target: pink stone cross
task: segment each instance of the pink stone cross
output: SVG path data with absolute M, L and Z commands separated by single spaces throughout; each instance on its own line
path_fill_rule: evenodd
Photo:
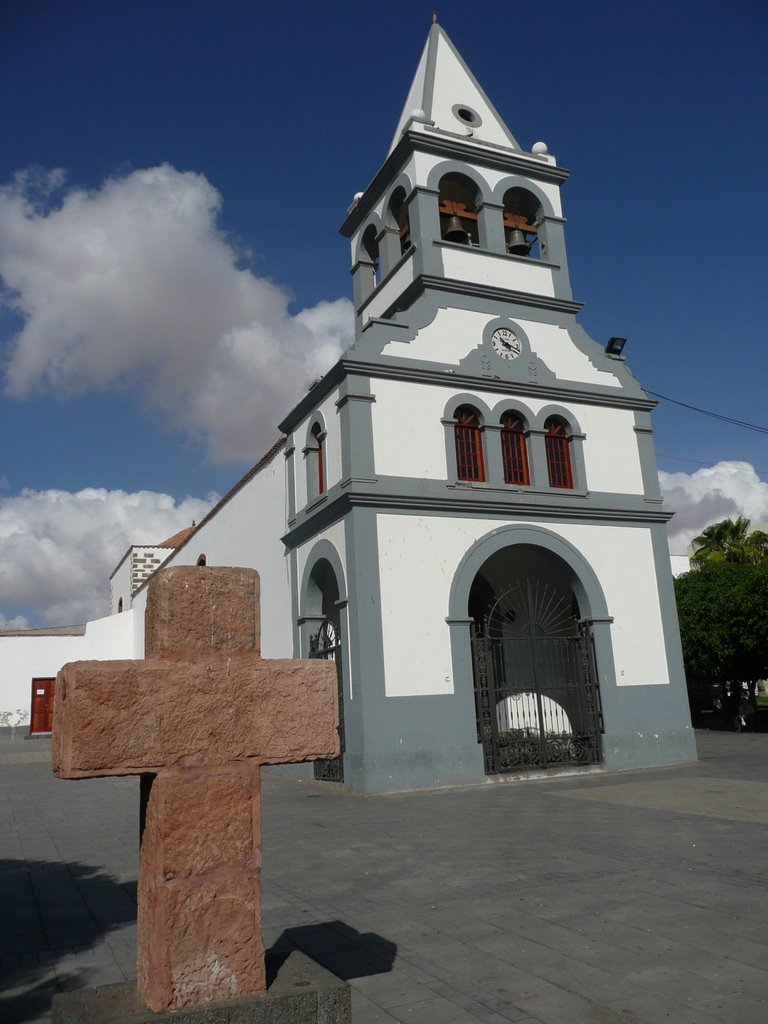
M 260 909 L 261 828 L 260 766 L 339 756 L 336 666 L 322 661 L 260 659 L 259 580 L 255 571 L 236 568 L 182 567 L 159 571 L 150 583 L 146 611 L 145 661 L 85 661 L 64 665 L 57 680 L 53 729 L 53 770 L 59 778 L 71 779 L 142 774 L 143 819 L 138 884 L 137 989 L 149 1008 L 157 1011 L 256 994 L 266 989 Z

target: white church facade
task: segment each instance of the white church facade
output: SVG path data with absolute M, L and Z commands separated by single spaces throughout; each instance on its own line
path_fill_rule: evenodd
M 622 360 L 620 339 L 600 345 L 579 326 L 568 275 L 560 188 L 569 175 L 542 144 L 522 150 L 439 25 L 430 32 L 387 158 L 367 189 L 356 197 L 341 230 L 351 244 L 356 331 L 354 345 L 279 424 L 284 437 L 180 544 L 163 564 L 251 565 L 262 578 L 262 656 L 329 656 L 338 661 L 344 756 L 316 773 L 360 791 L 385 791 L 478 782 L 511 773 L 603 765 L 614 768 L 686 762 L 696 758 L 686 693 L 661 495 L 655 466 L 649 400 Z M 113 576 L 112 613 L 132 623 L 116 656 L 141 657 L 146 583 L 138 584 L 125 564 Z

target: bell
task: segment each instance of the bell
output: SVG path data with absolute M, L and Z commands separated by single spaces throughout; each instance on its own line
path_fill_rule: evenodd
M 460 217 L 454 215 L 449 218 L 446 230 L 444 236 L 444 240 L 456 243 L 464 244 L 468 244 L 469 238 L 467 231 L 463 227 Z
M 510 254 L 527 256 L 531 248 L 531 244 L 526 240 L 523 231 L 515 227 L 510 233 L 507 248 Z

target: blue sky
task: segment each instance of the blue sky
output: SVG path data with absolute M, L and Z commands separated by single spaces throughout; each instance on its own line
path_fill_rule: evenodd
M 64 579 L 56 596 L 18 589 L 19 574 L 65 538 L 47 531 L 45 514 L 17 560 L 22 491 L 162 493 L 178 501 L 221 493 L 273 442 L 279 415 L 270 405 L 270 373 L 300 386 L 323 360 L 305 355 L 306 345 L 331 355 L 342 346 L 350 285 L 348 245 L 337 233 L 353 194 L 367 185 L 384 158 L 429 28 L 431 8 L 410 2 L 269 5 L 245 0 L 135 0 L 130 4 L 7 0 L 0 8 L 0 95 L 5 97 L 0 162 L 6 217 L 0 220 L 0 269 L 6 289 L 0 315 L 2 364 L 0 494 L 0 543 L 8 566 L 0 580 L 0 617 L 49 622 L 54 614 L 90 614 L 90 605 L 66 604 Z M 619 4 L 614 2 L 464 3 L 448 0 L 437 7 L 441 22 L 524 149 L 541 139 L 572 173 L 563 194 L 573 295 L 586 304 L 580 320 L 594 337 L 627 336 L 626 361 L 645 388 L 754 423 L 768 424 L 764 395 L 768 357 L 762 316 L 768 219 L 761 181 L 768 151 L 764 127 L 768 9 L 758 1 Z M 751 463 L 758 476 L 740 479 L 740 506 L 759 516 L 768 470 L 765 437 L 661 403 L 654 420 L 659 469 L 689 475 L 723 461 Z M 163 219 L 162 204 L 175 204 L 161 264 L 143 263 L 137 252 Z M 244 366 L 265 384 L 252 390 L 259 409 L 248 419 L 246 390 L 227 392 L 227 373 Z M 286 348 L 258 365 L 259 333 L 241 331 L 248 315 Z M 185 284 L 163 281 L 172 264 L 191 281 L 190 320 L 174 321 Z M 715 512 L 719 476 L 679 493 Z M 214 366 L 205 365 L 206 329 L 227 351 Z M 136 226 L 143 195 L 156 216 L 147 236 Z M 241 321 L 228 323 L 224 310 L 244 287 Z M 111 275 L 104 271 L 112 245 L 128 246 Z M 131 533 L 128 514 L 124 533 L 113 537 L 104 558 Z M 143 530 L 176 525 L 150 516 Z M 93 258 L 93 282 L 80 262 Z M 168 165 L 149 179 L 140 173 Z

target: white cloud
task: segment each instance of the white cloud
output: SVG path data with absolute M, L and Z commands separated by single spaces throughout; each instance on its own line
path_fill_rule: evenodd
M 5 393 L 22 398 L 39 391 L 73 396 L 97 389 L 139 387 L 146 405 L 172 427 L 205 436 L 213 458 L 253 460 L 277 436 L 277 424 L 314 378 L 326 371 L 353 340 L 352 304 L 346 299 L 320 303 L 293 316 L 287 311 L 291 296 L 273 283 L 239 266 L 239 253 L 216 225 L 222 197 L 204 176 L 163 165 L 107 180 L 98 191 L 70 190 L 54 208 L 50 197 L 63 183 L 62 171 L 19 174 L 13 184 L 0 189 L 0 275 L 6 287 L 0 298 L 22 317 L 22 327 L 10 346 L 5 369 Z
M 29 621 L 26 617 L 19 615 L 15 616 L 12 618 L 8 618 L 0 612 L 0 630 L 23 630 L 29 628 Z
M 724 461 L 710 467 L 700 469 L 691 474 L 658 472 L 666 506 L 676 513 L 668 528 L 670 549 L 673 554 L 686 554 L 691 540 L 710 524 L 729 518 L 744 516 L 750 520 L 753 528 L 768 522 L 768 483 L 761 480 L 752 465 L 746 462 Z
M 58 490 L 37 491 L 25 490 L 16 496 L 0 499 L 0 604 L 9 607 L 34 608 L 39 621 L 46 625 L 78 624 L 109 613 L 109 575 L 129 546 L 136 543 L 160 543 L 194 521 L 200 521 L 217 498 L 214 494 L 205 501 L 188 497 L 177 503 L 170 495 L 146 491 L 131 493 L 94 488 L 88 488 L 74 493 Z M 3 628 L 21 628 L 18 616 Z

